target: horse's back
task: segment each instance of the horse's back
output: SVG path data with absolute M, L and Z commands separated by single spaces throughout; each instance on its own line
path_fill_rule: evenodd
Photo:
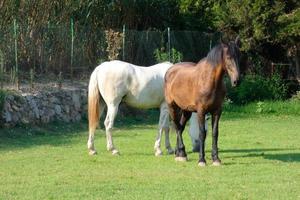
M 156 65 L 148 67 L 136 67 L 135 71 L 136 77 L 135 75 L 134 80 L 130 86 L 128 94 L 125 96 L 124 101 L 128 104 L 136 107 L 143 108 L 152 108 L 159 107 L 164 100 L 164 91 L 163 93 L 164 78 L 166 71 L 173 65 L 170 63 L 161 63 Z
M 104 99 L 106 98 L 109 102 L 114 100 L 118 101 L 122 100 L 128 104 L 134 107 L 143 108 L 152 108 L 157 107 L 164 101 L 163 88 L 164 81 L 163 80 L 165 74 L 167 70 L 172 64 L 170 63 L 163 63 L 148 67 L 143 67 L 131 64 L 126 62 L 120 61 L 115 60 L 115 61 L 104 62 L 95 69 L 97 75 L 100 92 Z
M 96 73 L 98 83 L 98 87 L 102 96 L 106 103 L 114 103 L 120 101 L 127 92 L 128 90 L 128 84 L 129 86 L 132 80 L 132 76 L 134 76 L 134 70 L 130 65 L 130 64 L 125 62 L 114 60 L 116 61 L 111 61 L 105 62 L 96 67 L 93 73 Z
M 216 84 L 216 80 L 218 76 L 221 76 L 219 68 L 211 66 L 211 64 L 204 59 L 203 59 L 194 65 L 187 63 L 175 65 L 168 70 L 165 77 L 165 91 L 166 99 L 167 103 L 176 103 L 180 107 L 185 110 L 193 111 L 197 110 L 197 107 L 204 107 L 208 110 L 211 110 L 220 105 L 220 103 L 224 97 L 225 91 L 223 82 Z
M 180 82 L 185 79 L 189 79 L 189 77 L 194 76 L 196 71 L 195 69 L 196 63 L 190 62 L 182 62 L 184 63 L 180 63 L 174 64 L 171 68 L 170 67 L 166 73 L 165 78 L 165 80 L 168 80 L 168 82 L 178 81 Z M 180 76 L 180 78 L 175 78 L 178 76 Z

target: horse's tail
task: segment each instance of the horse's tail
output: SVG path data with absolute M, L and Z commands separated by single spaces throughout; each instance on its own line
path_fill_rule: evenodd
M 97 70 L 94 70 L 91 75 L 89 83 L 88 94 L 88 111 L 89 129 L 89 133 L 94 132 L 97 127 L 99 122 L 100 112 L 100 99 L 101 97 L 100 92 L 98 87 L 97 74 Z

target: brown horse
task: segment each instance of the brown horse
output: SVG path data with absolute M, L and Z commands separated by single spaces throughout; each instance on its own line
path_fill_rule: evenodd
M 238 64 L 240 55 L 239 46 L 239 37 L 233 42 L 225 43 L 223 42 L 212 49 L 205 58 L 199 61 L 196 65 L 192 63 L 182 63 L 176 64 L 169 69 L 165 76 L 165 93 L 166 101 L 168 105 L 171 117 L 174 122 L 177 136 L 176 153 L 175 161 L 187 161 L 187 156 L 182 137 L 182 133 L 188 120 L 191 116 L 192 112 L 197 112 L 199 124 L 199 139 L 200 143 L 199 160 L 199 166 L 206 166 L 205 153 L 205 141 L 206 137 L 205 122 L 205 115 L 209 112 L 212 116 L 212 155 L 213 165 L 220 165 L 221 161 L 218 156 L 218 125 L 222 110 L 222 105 L 226 91 L 223 79 L 225 73 L 228 73 L 231 80 L 231 83 L 234 87 L 238 85 L 240 76 Z

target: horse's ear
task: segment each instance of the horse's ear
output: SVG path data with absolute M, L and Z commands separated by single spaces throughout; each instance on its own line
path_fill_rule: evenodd
M 240 38 L 238 35 L 235 40 L 235 44 L 240 48 L 241 47 L 241 43 Z

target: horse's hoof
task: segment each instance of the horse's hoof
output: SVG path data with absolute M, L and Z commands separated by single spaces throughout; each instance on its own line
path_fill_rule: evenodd
M 175 157 L 175 161 L 184 162 L 188 161 L 187 160 L 187 157 Z
M 161 150 L 156 150 L 155 155 L 156 157 L 157 155 L 157 157 L 162 155 L 163 154 Z
M 96 155 L 97 154 L 96 150 L 89 150 L 89 155 Z
M 206 163 L 204 162 L 199 162 L 198 165 L 200 167 L 205 167 L 206 165 Z
M 120 155 L 119 151 L 115 149 L 112 150 L 112 155 Z
M 169 152 L 167 153 L 171 155 L 172 153 L 173 155 L 175 151 L 171 148 L 166 150 Z
M 220 166 L 221 165 L 221 161 L 220 161 L 216 160 L 218 161 L 213 161 L 212 165 L 215 166 Z

